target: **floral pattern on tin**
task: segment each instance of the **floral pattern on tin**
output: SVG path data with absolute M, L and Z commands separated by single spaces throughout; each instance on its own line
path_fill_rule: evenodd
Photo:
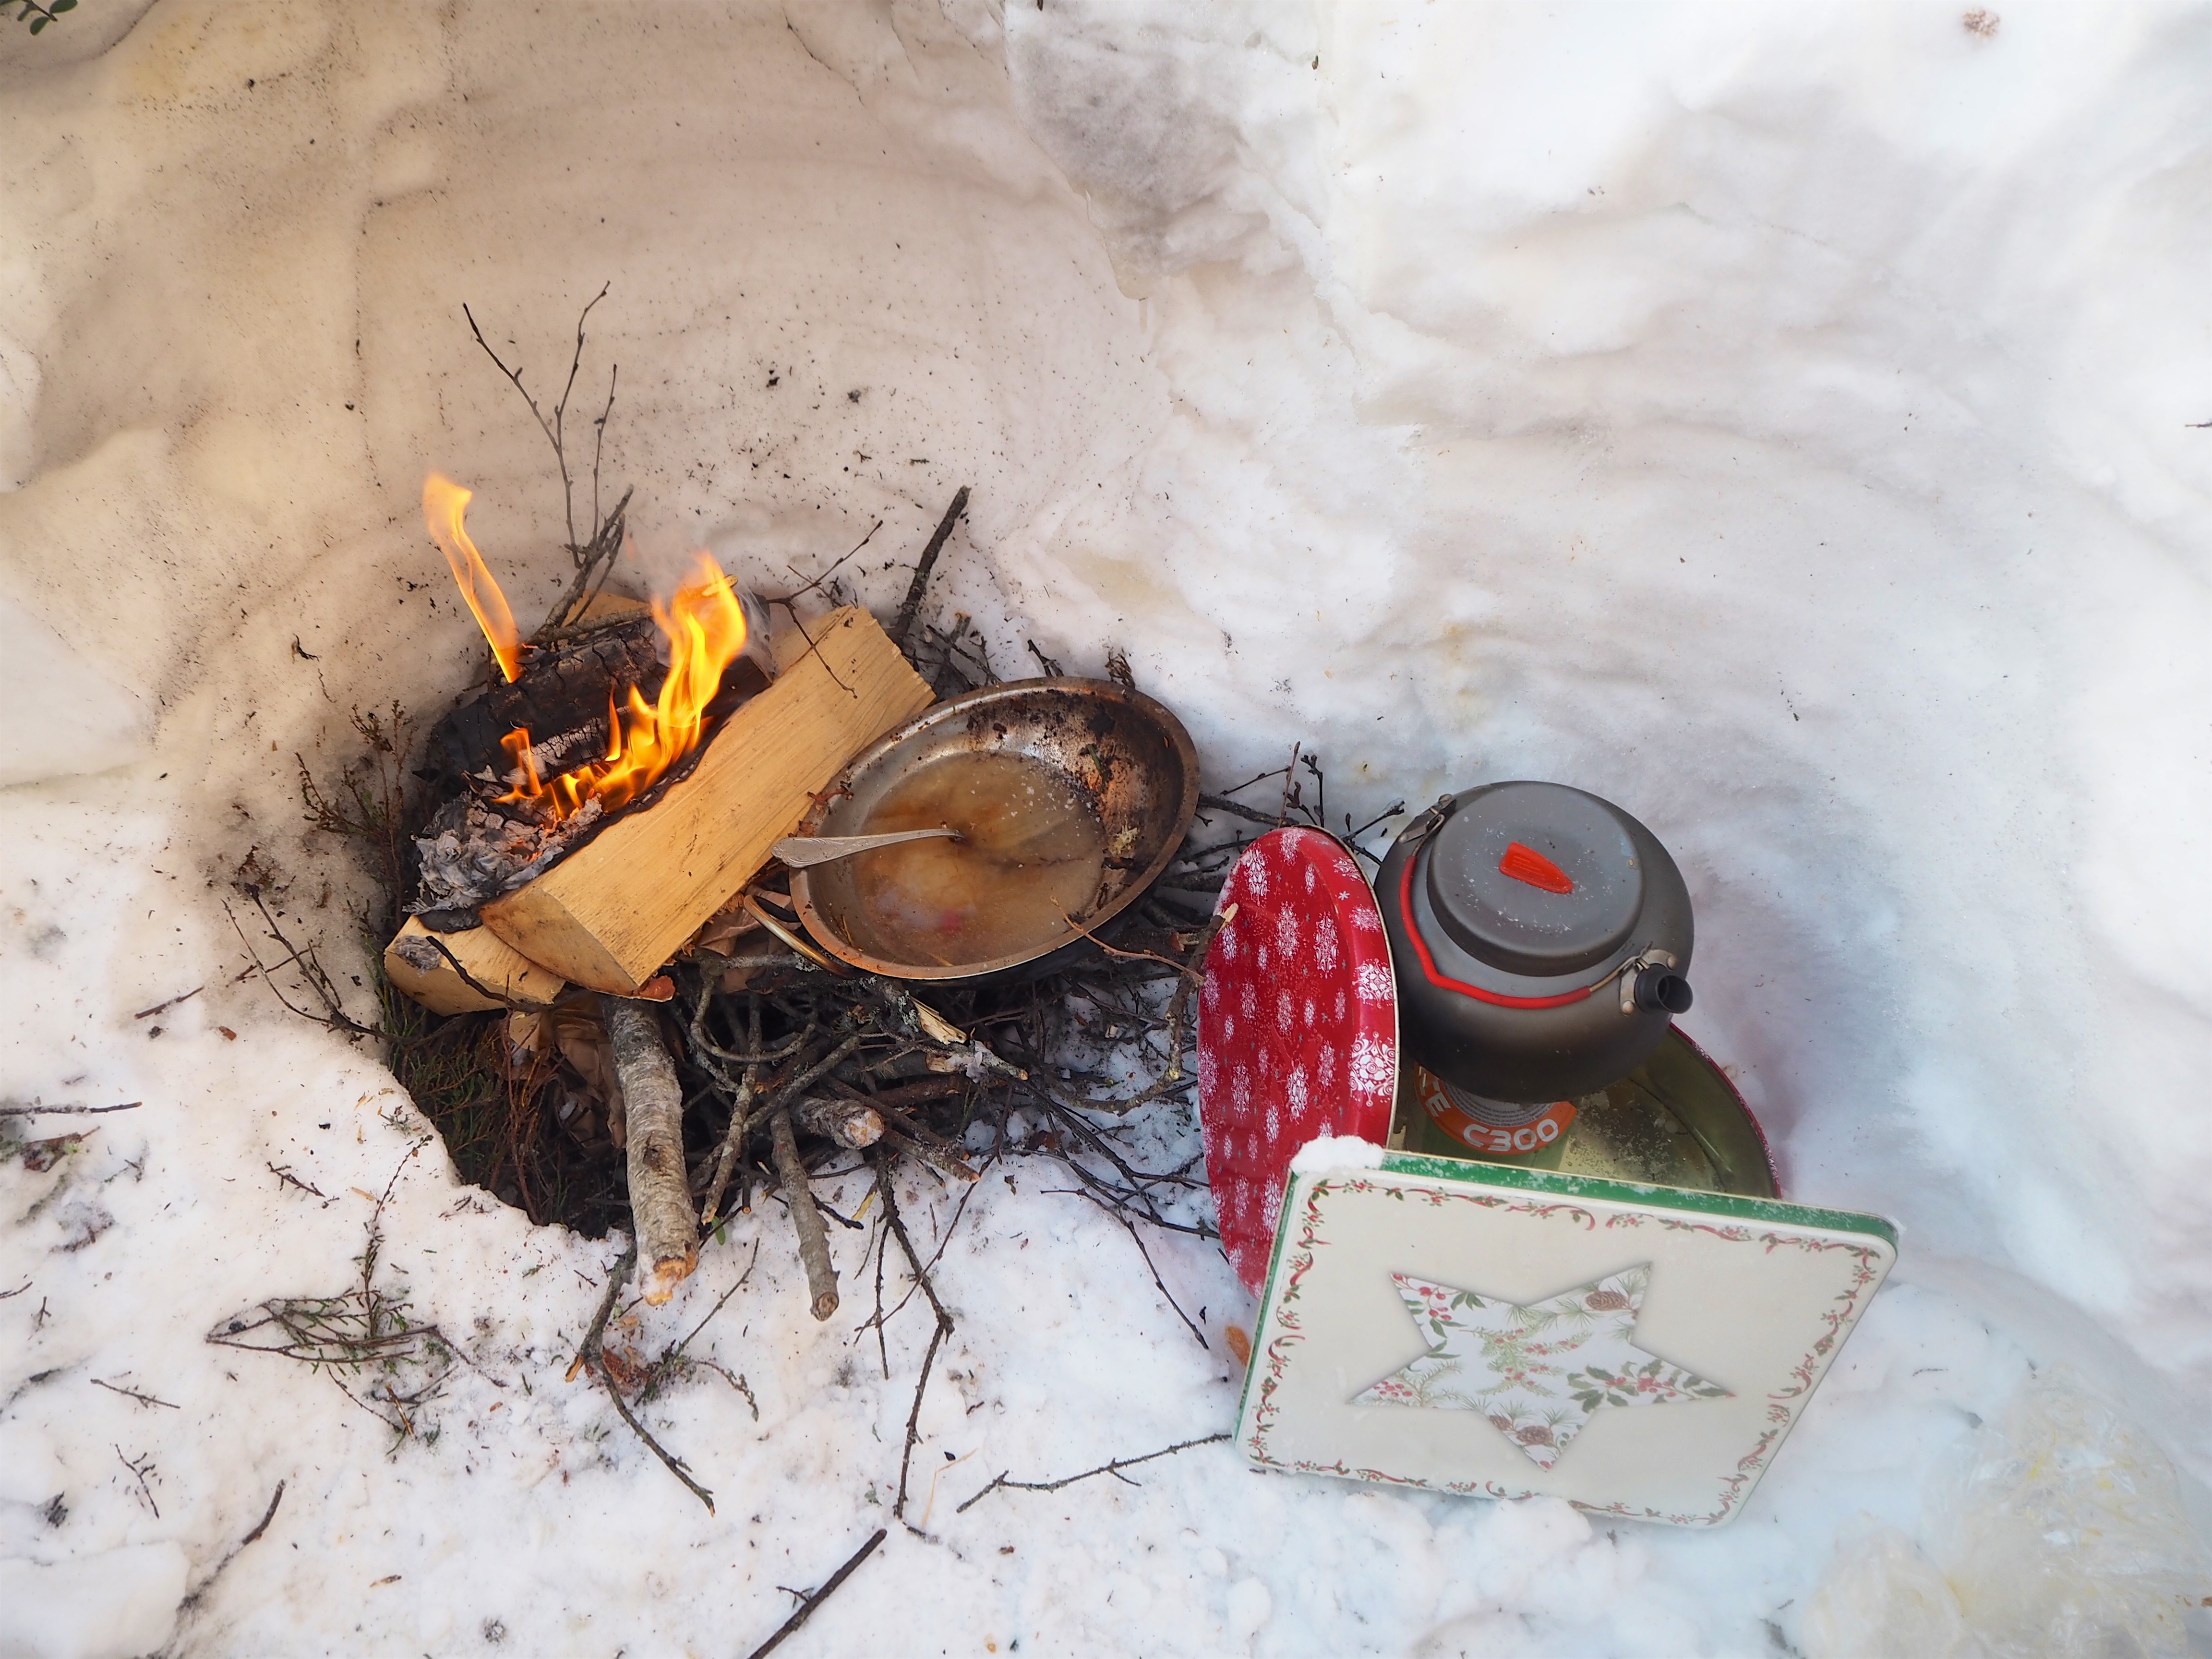
M 1244 852 L 1224 884 L 1216 913 L 1235 909 L 1209 951 L 1199 1006 L 1200 1103 L 1207 1167 L 1225 1250 L 1240 1279 L 1256 1292 L 1264 1282 L 1290 1158 L 1306 1143 L 1324 1134 L 1355 1135 L 1380 1144 L 1387 1139 L 1398 1073 L 1395 999 L 1387 946 L 1371 890 L 1353 859 L 1334 838 L 1313 830 L 1290 826 L 1264 835 Z
M 1731 1390 L 1640 1348 L 1632 1338 L 1651 1273 L 1647 1262 L 1528 1305 L 1395 1273 L 1394 1285 L 1431 1351 L 1352 1396 L 1351 1403 L 1475 1411 L 1540 1467 L 1548 1470 L 1598 1410 L 1733 1397 Z

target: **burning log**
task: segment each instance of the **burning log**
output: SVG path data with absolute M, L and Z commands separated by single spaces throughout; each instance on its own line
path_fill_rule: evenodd
M 506 1008 L 532 1010 L 550 1006 L 568 988 L 560 976 L 528 960 L 485 927 L 443 935 L 431 933 L 418 918 L 410 918 L 384 953 L 384 969 L 391 985 L 434 1012 L 447 1015 Z
M 601 996 L 602 1020 L 609 1039 L 626 1117 L 629 1188 L 644 1297 L 648 1304 L 663 1304 L 696 1267 L 700 1237 L 688 1189 L 682 1133 L 684 1099 L 672 1060 L 659 1031 L 657 1015 L 649 1006 L 614 996 Z
M 934 701 L 931 691 L 866 611 L 851 606 L 775 639 L 779 676 L 774 684 L 727 716 L 692 772 L 643 809 L 625 812 L 586 844 L 531 881 L 483 906 L 484 925 L 525 956 L 575 983 L 617 995 L 631 995 L 768 860 L 774 842 L 793 833 L 812 798 L 858 749 Z

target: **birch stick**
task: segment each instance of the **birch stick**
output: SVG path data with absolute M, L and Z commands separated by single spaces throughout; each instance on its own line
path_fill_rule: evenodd
M 818 1321 L 827 1320 L 840 1304 L 836 1273 L 830 1262 L 824 1226 L 812 1196 L 806 1171 L 799 1160 L 789 1108 L 779 1108 L 770 1118 L 771 1143 L 779 1181 L 797 1234 L 799 1253 L 808 1279 L 812 1315 Z
M 673 1064 L 658 1028 L 657 1016 L 647 1004 L 603 994 L 599 1005 L 626 1109 L 628 1179 L 642 1292 L 647 1304 L 664 1304 L 697 1265 L 699 1234 L 688 1188 L 682 1135 L 683 1097 Z

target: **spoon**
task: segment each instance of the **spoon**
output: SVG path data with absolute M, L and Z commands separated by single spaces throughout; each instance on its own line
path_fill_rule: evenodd
M 960 832 L 948 826 L 840 837 L 789 837 L 775 842 L 771 851 L 787 866 L 795 869 L 810 867 L 880 848 L 929 838 L 963 839 Z

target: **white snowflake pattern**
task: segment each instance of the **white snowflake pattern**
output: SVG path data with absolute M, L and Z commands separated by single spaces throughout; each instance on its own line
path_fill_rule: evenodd
M 1224 963 L 1233 963 L 1237 958 L 1239 948 L 1239 930 L 1232 924 L 1223 928 L 1217 937 L 1214 949 L 1218 951 Z
M 1249 1074 L 1244 1067 L 1239 1066 L 1235 1071 L 1231 1091 L 1231 1102 L 1240 1110 L 1249 1107 L 1252 1091 Z
M 1263 943 L 1257 947 L 1255 963 L 1256 970 L 1263 975 L 1268 971 L 1270 953 L 1267 946 Z
M 1394 999 L 1395 990 L 1389 969 L 1382 963 L 1368 962 L 1358 964 L 1355 975 L 1355 984 L 1358 994 L 1363 1002 L 1373 1005 L 1387 1004 Z
M 1340 1021 L 1345 1019 L 1347 1010 L 1347 999 L 1346 990 L 1340 985 L 1336 992 L 1334 1008 L 1334 1018 Z
M 1285 1095 L 1294 1114 L 1304 1114 L 1310 1103 L 1307 1075 L 1303 1066 L 1293 1068 L 1285 1082 Z
M 1218 1088 L 1218 1062 L 1212 1049 L 1211 1047 L 1201 1048 L 1199 1057 L 1199 1075 L 1201 1100 L 1217 1098 Z
M 1218 1007 L 1220 992 L 1220 981 L 1218 977 L 1208 975 L 1204 981 L 1200 995 L 1202 1009 L 1210 1014 Z
M 1322 1043 L 1316 1058 L 1316 1084 L 1324 1095 L 1333 1088 L 1336 1073 L 1337 1053 L 1332 1044 Z
M 1373 933 L 1381 931 L 1382 924 L 1379 913 L 1371 903 L 1353 908 L 1352 914 L 1354 926 L 1362 932 Z
M 1338 963 L 1339 935 L 1333 921 L 1324 917 L 1317 922 L 1314 929 L 1312 956 L 1316 967 L 1324 973 L 1334 971 Z
M 1310 1030 L 1316 1021 L 1316 1003 L 1309 997 L 1304 1004 L 1304 1016 L 1307 1026 Z
M 1247 890 L 1255 897 L 1265 897 L 1268 890 L 1268 878 L 1264 860 L 1248 860 L 1241 862 L 1240 867 Z
M 1270 1142 L 1279 1139 L 1282 1128 L 1280 1109 L 1278 1104 L 1271 1103 L 1267 1113 L 1267 1134 Z
M 1257 1011 L 1255 986 L 1249 981 L 1239 987 L 1239 1010 L 1248 1019 L 1255 1017 Z
M 1387 1097 L 1395 1091 L 1398 1062 L 1393 1044 L 1373 1036 L 1363 1035 L 1354 1040 L 1349 1057 L 1347 1082 L 1352 1091 L 1371 1097 Z
M 1275 945 L 1281 957 L 1286 960 L 1295 956 L 1298 947 L 1298 923 L 1297 916 L 1291 910 L 1285 909 L 1278 913 Z
M 1304 870 L 1304 884 L 1305 890 L 1310 894 L 1315 891 L 1317 883 L 1316 872 L 1312 865 L 1308 864 Z
M 1276 1014 L 1279 1029 L 1286 1034 L 1292 1030 L 1295 1013 L 1295 1005 L 1290 994 L 1286 991 L 1278 993 Z
M 1279 1218 L 1283 1191 L 1279 1188 L 1271 1186 L 1265 1192 L 1262 1212 L 1264 1227 L 1271 1232 L 1275 1227 Z

